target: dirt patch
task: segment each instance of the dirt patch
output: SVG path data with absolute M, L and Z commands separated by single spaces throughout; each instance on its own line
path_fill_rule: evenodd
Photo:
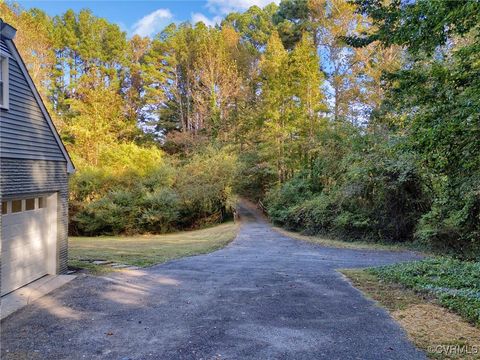
M 425 303 L 421 304 L 413 305 L 405 309 L 392 312 L 392 316 L 398 321 L 416 343 L 419 347 L 430 350 L 429 352 L 433 355 L 440 352 L 450 352 L 449 356 L 442 358 L 461 359 L 480 359 L 480 330 L 466 322 L 459 316 L 436 304 Z M 464 346 L 464 352 L 470 351 L 473 354 L 458 354 Z M 474 354 L 475 350 L 479 353 Z

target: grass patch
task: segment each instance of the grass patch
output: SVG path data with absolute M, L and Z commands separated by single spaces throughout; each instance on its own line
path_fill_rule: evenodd
M 102 260 L 115 263 L 144 267 L 162 263 L 173 259 L 211 252 L 223 247 L 235 238 L 238 230 L 238 225 L 231 222 L 200 230 L 188 231 L 169 234 L 155 235 L 120 236 L 84 237 L 69 237 L 69 267 L 84 269 L 94 273 L 100 273 L 113 270 L 110 266 L 92 264 L 96 260 Z
M 419 292 L 430 294 L 436 298 L 440 304 L 457 313 L 475 325 L 480 327 L 480 262 L 474 262 L 462 261 L 450 258 L 441 257 L 417 261 L 392 265 L 369 269 L 368 271 L 385 281 L 398 283 Z
M 327 247 L 340 248 L 347 249 L 370 250 L 406 251 L 407 250 L 419 252 L 418 249 L 406 244 L 387 244 L 363 241 L 345 241 L 328 238 L 316 235 L 306 235 L 296 232 L 289 231 L 279 227 L 273 227 L 274 230 L 286 236 L 296 239 Z
M 430 359 L 480 359 L 480 330 L 463 319 L 458 315 L 451 312 L 438 304 L 438 301 L 434 295 L 428 292 L 417 292 L 398 283 L 383 280 L 369 269 L 363 270 L 349 270 L 340 270 L 352 283 L 369 297 L 375 300 L 381 305 L 388 309 L 391 315 L 405 330 L 409 337 L 417 347 L 424 350 Z

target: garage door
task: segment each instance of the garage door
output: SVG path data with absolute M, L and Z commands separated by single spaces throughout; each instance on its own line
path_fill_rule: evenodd
M 47 274 L 50 266 L 49 257 L 51 251 L 52 233 L 56 228 L 56 221 L 50 216 L 56 213 L 55 209 L 49 209 L 49 207 L 56 206 L 56 202 L 50 201 L 44 196 L 21 199 L 14 199 L 2 202 L 2 223 L 1 270 L 1 295 L 6 294 Z

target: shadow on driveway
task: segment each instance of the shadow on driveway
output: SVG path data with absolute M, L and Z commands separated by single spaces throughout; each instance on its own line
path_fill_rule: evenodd
M 387 314 L 350 285 L 335 269 L 381 265 L 419 258 L 414 253 L 325 248 L 291 239 L 276 232 L 251 208 L 242 205 L 239 212 L 242 219 L 242 225 L 238 236 L 230 245 L 216 252 L 182 259 L 145 269 L 115 273 L 104 277 L 82 276 L 51 294 L 44 297 L 1 322 L 1 359 L 9 359 L 209 359 L 422 359 L 427 358 L 409 342 L 404 332 Z

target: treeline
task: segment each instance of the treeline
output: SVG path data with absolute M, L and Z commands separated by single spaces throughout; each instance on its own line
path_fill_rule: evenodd
M 254 6 L 242 13 L 231 13 L 215 28 L 196 23 L 171 24 L 153 38 L 128 37 L 117 27 L 85 10 L 51 18 L 39 10 L 23 11 L 15 5 L 0 5 L 4 19 L 19 29 L 18 45 L 79 169 L 72 182 L 72 228 L 76 232 L 89 234 L 158 231 L 197 226 L 225 219 L 231 210 L 235 193 L 265 201 L 271 218 L 281 225 L 312 233 L 336 234 L 345 238 L 378 241 L 416 241 L 432 248 L 447 250 L 468 257 L 477 257 L 480 249 L 480 115 L 479 2 L 419 0 L 414 3 L 392 2 L 385 5 L 375 0 L 286 0 L 261 8 Z
M 315 154 L 310 168 L 302 166 L 285 182 L 268 192 L 267 201 L 270 217 L 284 226 L 313 233 L 333 233 L 345 238 L 398 242 L 415 241 L 429 248 L 470 258 L 478 258 L 480 253 L 480 17 L 480 3 L 476 1 L 427 1 L 382 3 L 374 0 L 359 0 L 355 2 L 357 13 L 370 19 L 372 26 L 357 33 L 343 34 L 342 42 L 361 48 L 377 43 L 386 48 L 394 46 L 402 50 L 396 54 L 401 66 L 383 71 L 381 100 L 369 115 L 368 125 L 354 128 L 338 121 L 329 121 L 330 130 L 320 133 L 314 143 Z

